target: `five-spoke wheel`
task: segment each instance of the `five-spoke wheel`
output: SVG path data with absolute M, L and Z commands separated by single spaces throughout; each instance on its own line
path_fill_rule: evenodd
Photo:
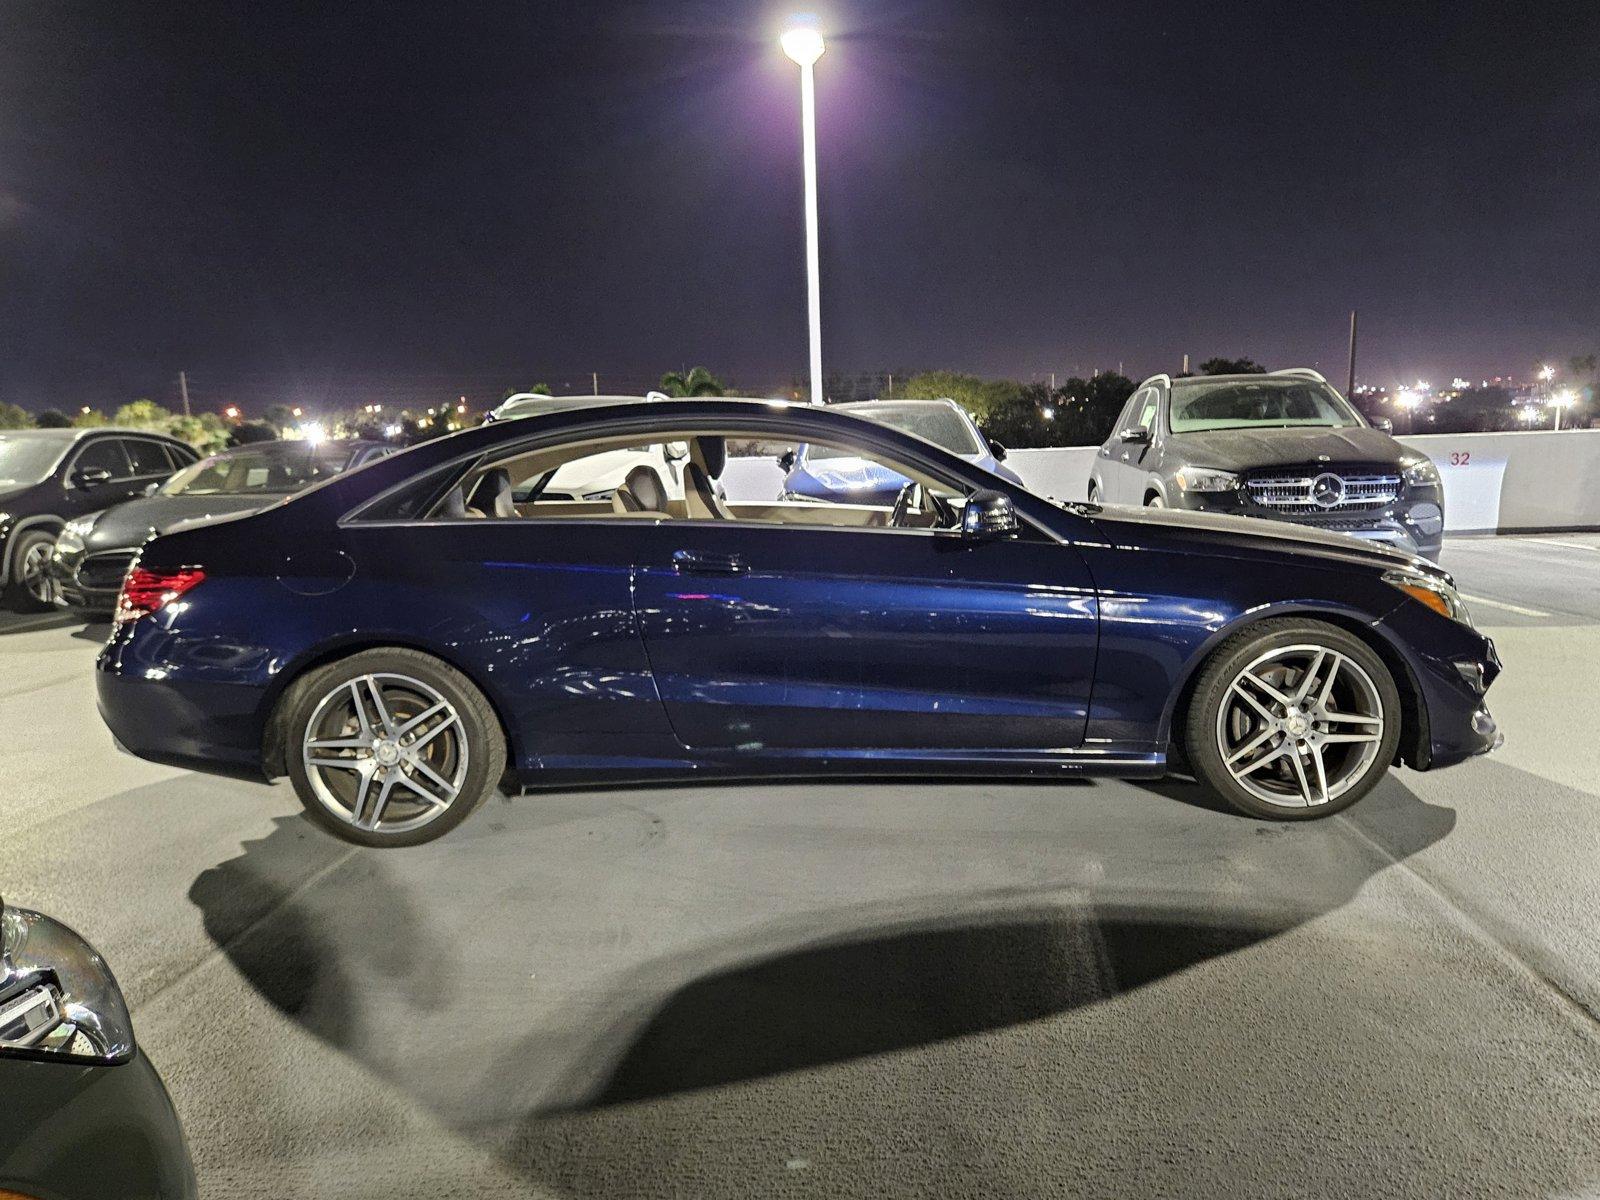
M 1315 620 L 1265 621 L 1221 645 L 1202 671 L 1189 712 L 1187 748 L 1197 775 L 1237 807 L 1253 815 L 1297 818 L 1320 816 L 1347 807 L 1377 783 L 1393 758 L 1399 737 L 1400 709 L 1397 690 L 1387 667 L 1367 645 L 1345 630 Z
M 436 837 L 457 824 L 492 792 L 505 768 L 505 744 L 498 722 L 482 693 L 451 667 L 419 652 L 398 649 L 366 652 L 311 673 L 285 702 L 290 741 L 289 770 L 303 804 L 313 818 L 345 839 L 369 845 L 409 845 Z

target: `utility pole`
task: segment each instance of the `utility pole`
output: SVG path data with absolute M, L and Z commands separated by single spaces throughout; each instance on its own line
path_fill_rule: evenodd
M 186 379 L 186 372 L 180 370 L 180 390 L 184 415 L 188 417 L 192 416 L 189 396 Z
M 597 372 L 592 372 L 592 394 L 598 397 L 598 377 Z
M 893 384 L 894 380 L 893 373 L 889 372 L 887 376 L 887 397 L 891 399 L 893 398 Z
M 1357 310 L 1352 309 L 1350 313 L 1347 388 L 1346 395 L 1347 399 L 1354 395 L 1356 371 L 1357 335 Z
M 1182 363 L 1182 374 L 1187 377 L 1190 373 L 1190 358 L 1188 353 L 1184 353 Z
M 1056 373 L 1052 370 L 1049 374 L 1050 384 L 1050 391 L 1053 395 L 1056 389 Z

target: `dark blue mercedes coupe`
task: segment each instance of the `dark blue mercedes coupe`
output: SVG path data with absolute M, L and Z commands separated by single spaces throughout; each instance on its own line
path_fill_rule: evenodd
M 815 774 L 1157 775 L 1184 771 L 1249 816 L 1304 820 L 1352 805 L 1395 763 L 1428 770 L 1492 749 L 1499 737 L 1483 696 L 1500 669 L 1492 643 L 1475 631 L 1448 574 L 1418 557 L 1335 534 L 1214 514 L 1054 504 L 914 436 L 843 413 L 781 402 L 698 399 L 608 406 L 480 427 L 379 460 L 258 512 L 154 537 L 127 576 L 97 674 L 101 713 L 122 746 L 152 760 L 291 779 L 311 817 L 336 835 L 366 845 L 414 845 L 450 830 L 496 791 L 588 781 Z M 730 443 L 825 446 L 881 465 L 907 481 L 888 504 L 725 500 L 716 486 Z M 669 498 L 655 472 L 641 467 L 607 499 L 544 498 L 541 483 L 578 458 L 661 442 L 688 444 L 683 499 Z

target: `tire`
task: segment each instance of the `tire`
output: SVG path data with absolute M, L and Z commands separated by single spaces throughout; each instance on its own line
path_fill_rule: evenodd
M 34 574 L 36 567 L 42 568 L 47 562 L 56 542 L 56 535 L 48 530 L 33 528 L 21 532 L 13 543 L 6 600 L 16 610 L 26 612 L 53 611 L 55 588 L 54 582 L 46 575 L 41 579 Z
M 1151 493 L 1145 500 L 1144 506 L 1151 508 L 1163 508 L 1167 507 L 1164 501 L 1159 494 Z
M 1099 489 L 1092 480 L 1088 483 L 1086 498 L 1088 502 L 1096 504 L 1100 503 L 1099 496 Z
M 365 846 L 394 847 L 418 845 L 440 837 L 464 821 L 496 791 L 506 769 L 508 747 L 498 717 L 484 694 L 461 673 L 433 656 L 403 647 L 364 651 L 314 670 L 293 684 L 280 705 L 287 771 L 308 816 L 325 830 L 346 841 Z
M 1277 820 L 1307 820 L 1328 816 L 1352 806 L 1382 779 L 1395 757 L 1401 733 L 1402 711 L 1398 689 L 1390 672 L 1374 651 L 1355 636 L 1334 625 L 1312 619 L 1286 618 L 1263 621 L 1226 639 L 1203 665 L 1190 701 L 1184 732 L 1184 750 L 1199 782 L 1246 816 Z

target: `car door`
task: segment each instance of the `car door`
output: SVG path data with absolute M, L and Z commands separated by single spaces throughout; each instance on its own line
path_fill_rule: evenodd
M 1102 471 L 1108 485 L 1108 501 L 1124 504 L 1140 504 L 1143 499 L 1143 487 L 1146 473 L 1144 464 L 1151 451 L 1151 441 L 1126 440 L 1125 433 L 1132 429 L 1143 429 L 1148 439 L 1153 437 L 1159 402 L 1159 390 L 1152 385 L 1138 390 L 1130 400 L 1102 453 Z
M 732 520 L 668 520 L 643 531 L 634 583 L 635 606 L 657 688 L 678 739 L 693 749 L 805 752 L 1039 750 L 1076 746 L 1083 740 L 1097 638 L 1096 602 L 1089 574 L 1076 550 L 1034 529 L 1009 540 L 975 541 L 957 532 L 769 524 Z
M 134 496 L 132 468 L 121 438 L 97 437 L 87 441 L 80 447 L 67 467 L 63 480 L 69 515 L 80 515 L 109 507 Z

